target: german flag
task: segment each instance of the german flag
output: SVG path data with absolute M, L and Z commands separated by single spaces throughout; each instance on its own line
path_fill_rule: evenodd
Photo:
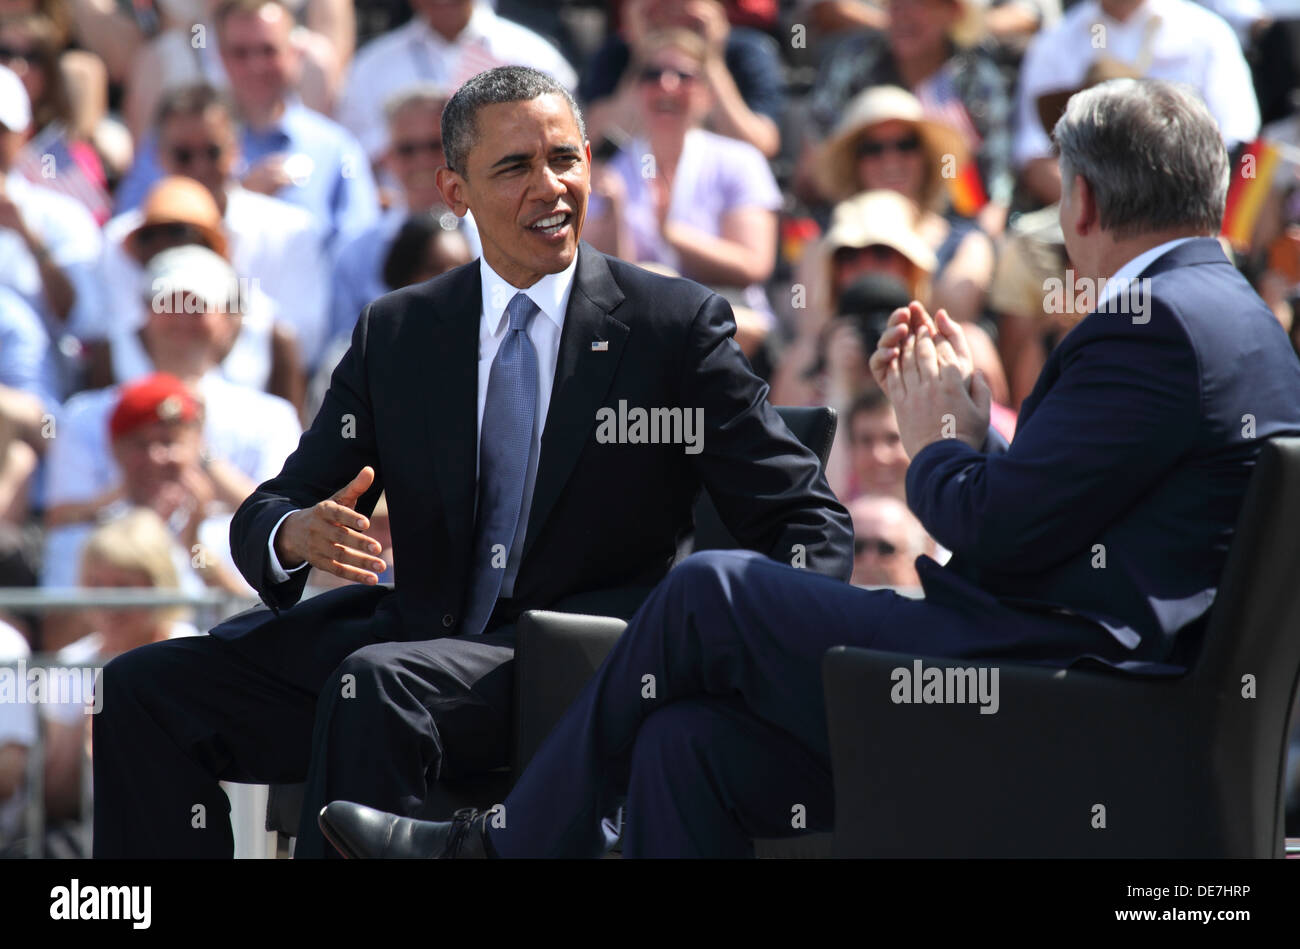
M 1245 148 L 1232 175 L 1226 202 L 1222 232 L 1236 249 L 1243 252 L 1249 249 L 1260 211 L 1271 190 L 1280 154 L 1276 146 L 1263 140 L 1256 140 Z
M 988 202 L 988 197 L 984 189 L 977 166 L 969 160 L 963 163 L 953 177 L 946 179 L 950 201 L 955 212 L 964 217 L 974 217 Z

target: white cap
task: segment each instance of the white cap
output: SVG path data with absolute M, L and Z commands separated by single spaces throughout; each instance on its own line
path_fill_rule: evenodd
M 31 114 L 30 101 L 25 87 L 20 77 L 7 67 L 0 65 L 0 124 L 12 132 L 26 132 L 31 122 Z
M 233 313 L 240 312 L 242 300 L 236 273 L 228 261 L 208 248 L 197 245 L 184 245 L 161 252 L 150 259 L 146 265 L 143 292 L 146 299 L 161 307 L 173 307 L 178 295 L 192 293 L 215 309 Z

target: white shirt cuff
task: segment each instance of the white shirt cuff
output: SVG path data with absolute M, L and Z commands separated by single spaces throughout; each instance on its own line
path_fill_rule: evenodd
M 273 581 L 278 584 L 288 581 L 291 575 L 309 566 L 307 561 L 287 571 L 281 564 L 275 551 L 274 543 L 279 529 L 287 517 L 296 512 L 296 509 L 287 513 L 278 520 L 270 533 L 268 541 L 268 562 Z

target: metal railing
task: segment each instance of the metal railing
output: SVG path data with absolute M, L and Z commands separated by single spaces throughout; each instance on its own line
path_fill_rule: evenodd
M 191 593 L 153 588 L 103 588 L 61 587 L 57 588 L 0 588 L 0 610 L 43 614 L 58 611 L 74 611 L 92 608 L 109 609 L 186 607 L 194 610 L 194 622 L 199 629 L 206 630 L 226 617 L 258 603 L 256 599 L 221 591 L 205 590 Z M 38 707 L 33 713 L 36 717 L 35 742 L 29 747 L 23 790 L 26 795 L 23 820 L 25 856 L 38 859 L 45 855 L 45 779 L 47 724 Z M 79 832 L 85 854 L 89 854 L 92 788 L 91 760 L 83 752 L 81 764 L 81 824 Z M 24 658 L 0 662 L 0 667 L 18 668 L 20 661 L 27 670 L 63 667 L 56 653 L 40 652 Z M 102 667 L 102 661 L 76 663 L 78 668 L 97 669 Z

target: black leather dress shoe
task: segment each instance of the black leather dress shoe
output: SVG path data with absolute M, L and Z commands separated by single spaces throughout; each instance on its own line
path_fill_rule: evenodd
M 399 816 L 351 802 L 335 801 L 323 808 L 318 818 L 318 824 L 324 836 L 344 857 L 352 859 L 482 859 L 488 856 L 485 838 L 487 814 L 469 808 L 457 810 L 451 822 L 425 821 Z

